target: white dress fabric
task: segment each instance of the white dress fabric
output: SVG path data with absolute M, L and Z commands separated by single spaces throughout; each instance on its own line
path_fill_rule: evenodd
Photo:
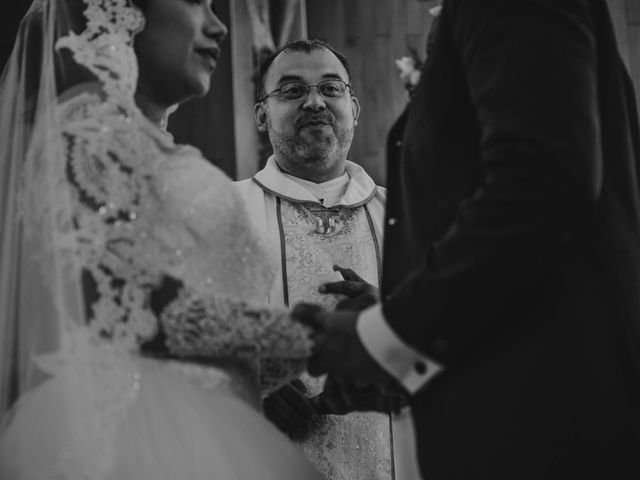
M 25 161 L 26 183 L 22 197 L 25 227 L 56 261 L 55 275 L 43 264 L 39 274 L 53 291 L 84 300 L 85 314 L 65 310 L 65 298 L 58 294 L 49 314 L 63 319 L 57 329 L 56 348 L 33 358 L 44 378 L 23 394 L 3 420 L 0 432 L 0 478 L 10 480 L 187 480 L 312 479 L 320 477 L 300 451 L 259 413 L 261 378 L 273 389 L 301 373 L 310 350 L 308 331 L 289 317 L 285 309 L 266 309 L 264 303 L 273 278 L 272 247 L 257 236 L 230 179 L 193 148 L 175 145 L 170 137 L 148 121 L 132 101 L 138 75 L 131 34 L 143 26 L 140 13 L 125 0 L 86 0 L 87 30 L 62 38 L 55 47 L 68 49 L 99 80 L 67 91 L 36 125 Z M 154 303 L 166 285 L 173 286 L 163 293 L 160 307 Z

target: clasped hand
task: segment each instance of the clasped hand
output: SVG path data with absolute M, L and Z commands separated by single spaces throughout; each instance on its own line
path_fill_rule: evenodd
M 311 304 L 299 304 L 291 312 L 293 318 L 311 327 L 314 346 L 308 366 L 309 373 L 315 376 L 329 373 L 322 392 L 317 396 L 308 398 L 306 388 L 300 380 L 293 381 L 265 399 L 264 412 L 280 429 L 294 438 L 304 438 L 317 417 L 328 414 L 340 415 L 355 411 L 397 412 L 407 404 L 405 392 L 368 354 L 359 339 L 355 327 L 358 311 L 376 303 L 379 297 L 378 289 L 364 280 L 352 270 L 335 265 L 334 269 L 342 274 L 344 280 L 323 285 L 320 289 L 321 293 L 346 295 L 346 299 L 339 302 L 334 313 Z
M 317 305 L 301 303 L 294 307 L 291 314 L 294 319 L 312 328 L 311 337 L 314 343 L 311 356 L 308 361 L 308 371 L 311 375 L 316 376 L 327 374 L 334 379 L 360 386 L 376 385 L 381 387 L 393 385 L 397 383 L 369 354 L 360 340 L 356 328 L 356 323 L 359 313 L 355 311 L 345 310 L 331 312 Z
M 325 284 L 319 291 L 329 293 L 340 293 L 349 297 L 339 303 L 335 311 L 328 311 L 316 305 L 302 303 L 295 306 L 290 314 L 294 319 L 312 328 L 314 345 L 308 364 L 309 374 L 316 376 L 328 374 L 331 381 L 339 382 L 345 384 L 342 390 L 348 389 L 363 391 L 373 387 L 386 395 L 404 395 L 404 390 L 395 379 L 386 372 L 369 354 L 360 340 L 356 327 L 359 311 L 376 303 L 379 297 L 378 289 L 364 280 L 352 270 L 335 265 L 334 269 L 342 274 L 344 281 Z

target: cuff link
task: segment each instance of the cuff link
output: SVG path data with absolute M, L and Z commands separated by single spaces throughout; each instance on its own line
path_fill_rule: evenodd
M 420 375 L 424 375 L 426 374 L 428 369 L 426 363 L 422 361 L 418 361 L 414 363 L 414 371 Z

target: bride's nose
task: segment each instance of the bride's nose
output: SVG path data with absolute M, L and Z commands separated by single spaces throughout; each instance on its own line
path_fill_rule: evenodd
M 207 37 L 215 39 L 217 42 L 221 42 L 226 37 L 228 33 L 228 29 L 224 23 L 217 16 L 210 7 L 207 10 L 204 27 L 204 32 Z

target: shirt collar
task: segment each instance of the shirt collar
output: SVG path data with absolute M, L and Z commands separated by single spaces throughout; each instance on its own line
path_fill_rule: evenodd
M 319 204 L 318 200 L 306 189 L 301 185 L 290 178 L 281 171 L 272 155 L 268 160 L 264 168 L 253 177 L 253 181 L 266 191 L 289 201 Z M 328 208 L 334 206 L 355 207 L 367 203 L 375 194 L 376 185 L 362 167 L 350 161 L 346 161 L 346 171 L 349 177 L 349 183 L 345 192 L 335 205 L 323 205 Z

